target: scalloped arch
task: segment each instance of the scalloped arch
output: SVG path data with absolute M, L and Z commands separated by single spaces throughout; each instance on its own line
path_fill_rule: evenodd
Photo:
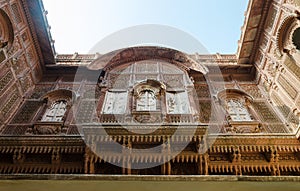
M 275 52 L 278 56 L 282 56 L 284 54 L 284 50 L 287 45 L 290 38 L 293 33 L 293 30 L 295 30 L 295 28 L 300 27 L 299 22 L 298 24 L 298 19 L 294 14 L 288 16 L 284 19 L 283 20 L 280 26 L 276 35 L 276 48 Z M 291 43 L 290 41 L 289 43 Z
M 9 17 L 3 9 L 0 9 L 0 27 L 2 31 L 0 31 L 0 45 L 5 46 L 3 45 L 7 46 L 7 50 L 9 50 L 12 46 L 14 39 L 14 35 L 13 26 L 11 21 Z M 0 47 L 0 48 L 4 48 L 2 47 Z

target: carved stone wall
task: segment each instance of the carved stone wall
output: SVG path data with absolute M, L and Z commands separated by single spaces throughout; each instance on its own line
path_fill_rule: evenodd
M 296 102 L 299 100 L 300 82 L 300 64 L 299 66 L 300 58 L 300 53 L 294 41 L 295 35 L 295 31 L 300 27 L 299 23 L 299 1 L 295 0 L 284 0 L 280 1 L 273 1 L 266 22 L 268 26 L 262 31 L 263 35 L 256 53 L 257 57 L 255 64 L 258 71 L 258 81 L 261 86 L 263 86 L 267 93 L 267 99 L 269 99 L 274 107 L 274 109 L 280 113 L 279 116 L 287 125 L 290 132 L 297 131 L 297 126 L 294 119 L 292 123 L 291 116 L 297 114 L 292 118 L 299 120 L 300 115 L 298 115 L 300 109 Z
M 241 52 L 244 56 L 241 64 L 235 55 L 189 55 L 170 49 L 159 47 L 144 47 L 130 48 L 123 50 L 104 67 L 105 54 L 101 60 L 97 55 L 57 55 L 57 64 L 50 66 L 42 62 L 39 47 L 44 45 L 35 38 L 37 31 L 33 30 L 28 4 L 35 1 L 0 0 L 0 88 L 0 145 L 0 174 L 24 173 L 77 174 L 108 174 L 187 175 L 261 175 L 265 176 L 300 175 L 300 150 L 299 141 L 295 134 L 299 128 L 300 87 L 299 54 L 290 41 L 298 25 L 298 13 L 300 4 L 298 0 L 283 0 L 265 1 L 269 9 L 264 10 L 260 0 L 254 0 L 256 15 L 249 16 L 251 30 L 245 38 L 252 45 L 246 45 Z M 226 104 L 226 98 L 238 99 L 242 105 L 238 108 L 248 112 L 247 120 L 232 120 Z M 51 105 L 57 101 L 65 103 L 64 107 L 66 111 L 59 121 L 42 121 L 43 117 Z M 125 106 L 124 114 L 103 108 L 108 90 L 116 98 L 115 94 L 121 94 L 122 98 L 118 106 Z M 132 166 L 143 163 L 151 163 L 161 162 L 158 166 L 147 169 L 131 169 Z M 162 163 L 186 140 L 190 140 L 188 145 L 178 154 L 166 162 Z M 163 145 L 162 149 L 147 153 L 131 152 L 135 149 L 146 149 L 158 145 Z M 145 95 L 156 103 L 150 109 L 144 106 L 137 109 L 136 104 L 145 104 Z M 206 77 L 217 69 L 221 70 L 222 76 L 212 76 L 208 82 Z M 77 68 L 84 68 L 86 74 L 75 78 Z M 113 142 L 120 144 L 120 148 L 103 147 Z M 246 63 L 251 52 L 255 58 L 255 63 Z M 106 154 L 102 156 L 96 154 L 97 149 L 106 149 Z M 196 129 L 193 135 L 186 135 L 191 126 Z M 225 112 L 223 119 L 219 118 L 218 112 Z M 204 72 L 207 67 L 214 64 L 207 73 Z M 223 100 L 219 96 L 222 92 L 226 92 Z M 181 106 L 189 106 L 191 110 L 187 111 Z M 86 137 L 82 137 L 83 130 L 88 133 Z M 178 128 L 182 133 L 173 135 Z M 120 121 L 125 124 L 127 128 L 121 126 Z M 177 101 L 179 107 L 173 107 Z M 90 80 L 96 76 L 96 81 Z M 260 20 L 266 19 L 265 24 Z M 199 103 L 199 108 L 194 107 Z
M 0 6 L 0 72 L 0 97 L 1 103 L 6 103 L 5 105 L 1 105 L 0 116 L 1 125 L 0 126 L 0 131 L 7 122 L 11 119 L 12 115 L 20 105 L 24 96 L 33 88 L 35 83 L 39 80 L 42 73 L 40 62 L 38 58 L 34 38 L 35 34 L 32 33 L 32 28 L 30 28 L 30 19 L 28 13 L 28 8 L 26 4 L 21 3 L 21 1 L 1 1 Z

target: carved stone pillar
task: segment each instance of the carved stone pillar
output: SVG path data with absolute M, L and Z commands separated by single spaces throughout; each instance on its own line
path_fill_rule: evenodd
M 126 169 L 127 163 L 126 158 L 127 160 L 127 158 L 123 156 L 122 159 L 122 175 L 126 175 L 126 171 L 127 167 Z
M 201 154 L 199 154 L 198 169 L 198 173 L 199 175 L 203 175 L 204 174 L 203 171 L 204 170 L 203 167 L 203 155 Z
M 209 167 L 208 165 L 209 161 L 209 156 L 206 152 L 203 156 L 204 162 L 204 169 L 203 167 L 204 171 L 204 175 L 209 175 L 209 169 L 208 171 Z
M 89 169 L 90 159 L 89 154 L 86 152 L 84 155 L 84 173 L 87 174 L 89 173 Z
M 165 163 L 161 165 L 161 173 L 162 175 L 166 175 L 166 172 L 167 164 Z
M 242 175 L 242 164 L 241 166 L 242 160 L 241 153 L 239 148 L 238 148 L 234 149 L 234 150 L 230 157 L 231 159 L 231 161 L 234 165 L 234 171 L 235 175 Z
M 171 145 L 170 141 L 171 141 L 170 137 L 167 138 L 162 141 L 164 142 L 163 147 L 161 151 L 165 162 L 162 166 L 162 174 L 165 175 L 171 175 L 171 164 L 170 160 L 171 154 Z
M 94 161 L 95 157 L 93 156 L 91 156 L 89 166 L 89 174 L 95 174 L 95 162 Z
M 131 173 L 131 157 L 132 149 L 132 145 L 130 140 L 127 139 L 129 138 L 124 138 L 123 143 L 123 151 L 122 149 L 123 157 L 122 166 L 123 166 L 122 170 L 122 174 L 126 174 L 130 175 Z
M 279 155 L 276 149 L 271 149 L 267 156 L 269 159 L 271 170 L 271 174 L 274 176 L 280 176 L 281 172 L 280 174 L 279 163 Z
M 171 175 L 171 162 L 170 161 L 166 163 L 167 169 L 167 175 Z
M 127 175 L 131 175 L 131 159 L 132 158 L 128 157 L 127 162 Z
M 94 168 L 94 157 L 95 157 L 91 151 L 91 149 L 87 147 L 86 147 L 85 151 L 84 160 L 84 173 L 87 174 L 93 174 L 95 173 Z

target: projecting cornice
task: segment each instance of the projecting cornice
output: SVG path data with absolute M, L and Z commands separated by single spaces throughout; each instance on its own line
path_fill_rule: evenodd
M 41 64 L 44 65 L 54 64 L 55 62 L 55 56 L 54 58 L 55 51 L 50 32 L 50 27 L 47 20 L 46 16 L 46 12 L 44 8 L 42 0 L 23 0 L 21 1 L 25 12 L 27 22 L 28 22 L 31 32 L 32 37 L 34 41 L 40 60 Z
M 262 32 L 264 29 L 267 16 L 270 9 L 270 7 L 272 0 L 250 0 L 248 6 L 245 16 L 244 26 L 242 28 L 242 32 L 241 37 L 239 41 L 238 49 L 237 53 L 238 57 L 238 64 L 249 64 L 253 63 L 253 60 L 257 51 L 258 51 L 258 45 Z

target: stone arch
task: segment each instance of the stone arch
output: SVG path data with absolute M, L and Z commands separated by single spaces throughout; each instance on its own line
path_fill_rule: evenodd
M 161 82 L 154 80 L 149 79 L 144 81 L 143 81 L 134 85 L 133 90 L 134 88 L 134 93 L 135 95 L 139 95 L 144 89 L 148 89 L 154 92 L 156 94 L 154 95 L 159 95 L 161 89 L 165 90 L 166 89 L 165 84 L 164 84 Z
M 114 51 L 103 55 L 99 55 L 98 58 L 87 67 L 92 70 L 97 70 L 101 69 L 107 72 L 118 66 L 132 62 L 140 61 L 144 60 L 155 59 L 165 61 L 173 64 L 187 71 L 191 69 L 198 71 L 204 74 L 206 74 L 208 71 L 207 67 L 206 67 L 200 63 L 198 63 L 193 59 L 188 56 L 188 55 L 177 50 L 172 49 L 168 48 L 151 46 L 144 46 L 140 47 L 134 47 L 126 48 Z
M 0 9 L 0 49 L 2 48 L 6 48 L 8 50 L 12 46 L 14 39 L 14 33 L 12 23 L 8 16 L 4 10 Z
M 74 102 L 76 98 L 76 94 L 73 91 L 65 89 L 57 89 L 59 90 L 55 90 L 48 92 L 41 97 L 42 100 L 46 100 L 50 101 L 60 99 L 64 99 L 68 100 L 69 103 L 70 101 L 70 104 L 74 104 L 72 103 Z
M 0 63 L 5 60 L 7 56 L 7 52 L 12 46 L 14 40 L 14 36 L 13 27 L 11 22 L 8 16 L 5 12 L 4 10 L 0 9 Z
M 276 35 L 276 47 L 275 51 L 276 55 L 280 57 L 284 55 L 283 54 L 288 52 L 297 47 L 293 44 L 293 35 L 296 29 L 300 27 L 300 22 L 298 18 L 295 14 L 293 14 L 288 16 L 282 21 L 282 22 L 280 26 Z

